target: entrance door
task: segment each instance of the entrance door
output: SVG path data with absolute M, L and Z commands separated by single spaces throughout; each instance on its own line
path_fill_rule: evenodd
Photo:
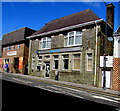
M 14 65 L 15 73 L 19 73 L 19 68 L 18 70 L 19 62 L 19 58 L 14 58 Z
M 106 71 L 106 88 L 110 88 L 110 82 L 111 78 L 110 80 L 110 74 L 111 72 L 110 71 Z M 102 72 L 102 88 L 103 86 L 103 70 Z
M 50 71 L 50 62 L 46 62 L 45 65 L 45 77 L 49 77 Z

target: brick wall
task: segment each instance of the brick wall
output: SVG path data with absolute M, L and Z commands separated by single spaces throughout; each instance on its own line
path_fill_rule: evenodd
M 113 62 L 114 60 L 113 67 L 113 73 L 112 84 L 112 88 L 113 90 L 117 90 L 120 91 L 120 58 L 114 58 Z

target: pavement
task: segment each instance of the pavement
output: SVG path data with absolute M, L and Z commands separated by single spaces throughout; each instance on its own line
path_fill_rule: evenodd
M 82 90 L 86 90 L 86 88 L 88 92 L 91 91 L 100 92 L 104 94 L 111 94 L 120 96 L 120 91 L 117 91 L 109 89 L 104 90 L 103 88 L 100 88 L 92 86 L 81 84 L 69 82 L 63 81 L 58 81 L 47 78 L 45 78 L 33 76 L 20 74 L 10 73 L 5 73 L 8 74 L 18 76 L 28 78 L 35 79 L 39 80 L 46 81 L 50 82 L 64 85 L 69 86 L 73 88 L 80 88 Z M 0 73 L 4 73 L 2 72 L 0 72 Z

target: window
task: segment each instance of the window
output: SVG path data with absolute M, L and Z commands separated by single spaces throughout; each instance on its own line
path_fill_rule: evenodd
M 69 67 L 69 55 L 63 55 L 63 69 L 68 69 Z
M 45 37 L 43 38 L 42 39 L 42 49 L 46 49 L 51 48 L 51 38 L 49 37 Z
M 18 43 L 18 49 L 21 47 L 20 43 L 19 45 Z
M 42 69 L 42 56 L 38 56 L 37 59 L 38 59 L 37 64 L 37 71 L 41 71 Z
M 9 58 L 5 58 L 4 60 L 4 64 L 7 63 L 8 63 L 10 62 Z
M 59 61 L 58 58 L 59 56 L 58 55 L 54 55 L 54 61 L 53 65 L 54 69 L 58 69 L 59 65 Z
M 32 69 L 34 69 L 35 65 L 35 57 L 32 57 Z
M 10 50 L 10 46 L 8 46 L 8 50 Z
M 76 70 L 80 70 L 80 54 L 75 54 L 73 55 L 74 59 L 74 65 L 73 69 Z
M 67 36 L 65 36 L 65 46 L 79 45 L 83 44 L 82 43 L 82 32 L 80 31 L 71 31 L 73 32 L 68 32 Z
M 11 49 L 14 50 L 15 48 L 15 46 L 11 46 Z
M 4 51 L 6 51 L 6 47 L 4 47 Z
M 92 65 L 93 67 L 92 62 L 92 53 L 87 53 L 87 71 L 92 71 Z

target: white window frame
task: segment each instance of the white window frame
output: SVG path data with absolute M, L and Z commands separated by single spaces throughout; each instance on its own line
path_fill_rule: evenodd
M 55 60 L 58 60 L 58 70 L 59 68 L 59 55 L 53 55 L 53 66 L 55 70 Z M 55 56 L 58 56 L 56 59 Z
M 68 54 L 62 55 L 62 70 L 69 70 L 69 54 Z M 68 59 L 68 69 L 65 69 L 64 66 L 64 60 L 67 59 Z M 64 58 L 64 56 L 67 55 L 68 55 L 68 58 Z
M 7 50 L 5 46 L 4 49 L 5 52 Z
M 15 50 L 15 45 L 13 45 L 12 47 L 11 45 L 11 50 Z
M 35 57 L 32 57 L 32 67 L 30 68 L 35 69 Z
M 86 69 L 87 67 L 87 71 L 91 71 L 93 70 L 93 53 L 88 53 L 87 52 L 87 65 Z M 92 61 L 92 69 L 90 70 L 89 70 L 88 65 L 88 60 L 91 59 Z M 92 57 L 88 57 L 90 55 L 88 54 L 92 54 Z
M 17 48 L 20 49 L 21 45 L 19 44 L 18 43 Z
M 49 49 L 51 48 L 51 37 L 45 37 L 43 39 L 42 37 L 41 44 L 41 49 Z M 43 48 L 43 42 L 45 42 L 45 47 Z M 48 43 L 50 42 L 50 47 L 48 47 Z M 50 40 L 47 39 L 49 38 Z
M 7 48 L 8 48 L 8 51 L 11 49 L 9 45 Z
M 9 61 L 8 63 L 10 63 L 10 59 L 11 58 L 4 58 L 4 64 L 6 64 L 6 60 L 8 59 Z
M 66 36 L 63 38 L 67 39 L 67 44 L 66 41 L 65 39 L 64 46 L 73 46 L 82 45 L 82 31 L 70 31 L 72 32 L 68 32 Z M 74 40 L 73 38 L 74 41 L 72 45 L 70 45 L 69 41 L 70 43 L 70 39 L 71 35 L 69 34 L 73 33 Z M 80 43 L 76 44 L 76 36 L 81 36 L 80 41 Z M 77 32 L 80 32 L 80 34 L 77 34 Z
M 41 69 L 39 70 L 42 71 L 42 56 L 37 56 L 37 66 L 40 66 Z M 37 70 L 37 67 L 36 68 Z

